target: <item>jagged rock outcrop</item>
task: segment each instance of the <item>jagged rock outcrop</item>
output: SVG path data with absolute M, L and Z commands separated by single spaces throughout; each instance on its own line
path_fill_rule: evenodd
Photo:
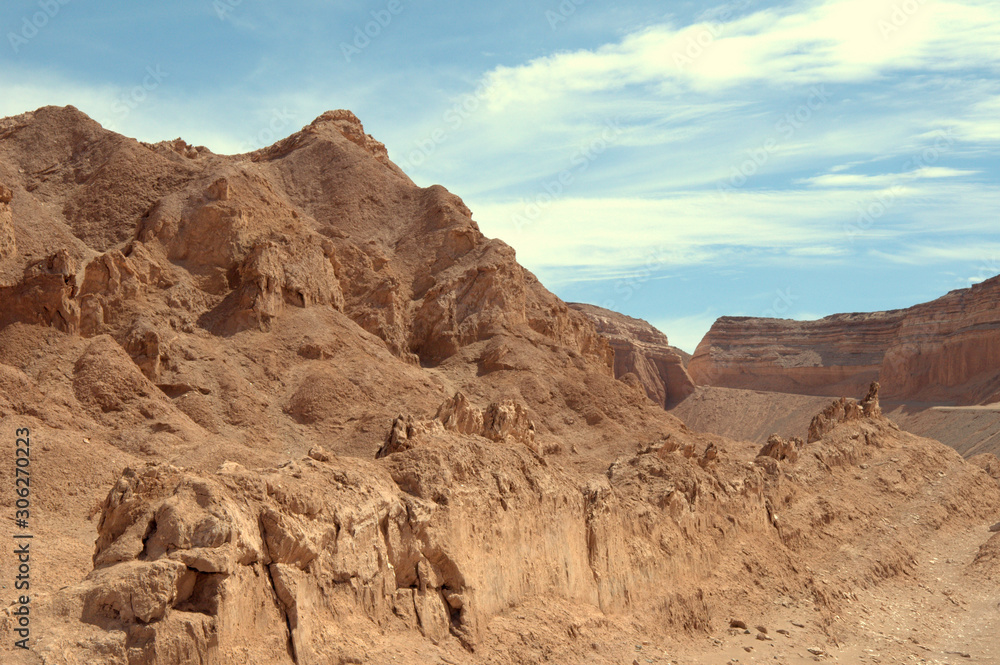
M 680 351 L 669 345 L 667 336 L 643 320 L 637 319 L 592 305 L 570 302 L 570 307 L 587 315 L 597 328 L 598 333 L 608 340 L 614 352 L 614 369 L 616 378 L 622 378 L 632 373 L 637 378 L 648 396 L 659 405 L 669 408 L 678 403 L 694 392 L 696 386 L 687 371 Z
M 412 416 L 401 415 L 394 420 L 384 443 L 375 456 L 381 458 L 393 453 L 407 450 L 436 434 L 446 431 L 462 434 L 479 436 L 494 442 L 513 443 L 524 445 L 537 454 L 541 452 L 536 445 L 534 424 L 529 417 L 525 405 L 510 399 L 490 403 L 485 412 L 470 403 L 465 395 L 461 391 L 440 406 L 434 419 L 417 419 Z
M 466 396 L 459 391 L 450 399 L 446 401 L 439 407 L 435 417 L 440 421 L 445 429 L 462 434 L 473 434 L 482 435 L 484 431 L 484 416 L 481 410 L 471 404 Z
M 757 457 L 769 457 L 781 461 L 788 461 L 792 463 L 797 462 L 799 455 L 799 450 L 803 447 L 804 443 L 799 437 L 792 437 L 786 440 L 777 434 L 773 434 L 759 452 Z
M 564 306 L 515 261 L 513 250 L 499 241 L 485 239 L 464 203 L 440 186 L 419 189 L 387 159 L 384 146 L 365 134 L 358 118 L 346 111 L 328 112 L 290 138 L 250 155 L 223 157 L 201 149 L 178 151 L 174 143 L 142 144 L 107 131 L 73 108 L 48 108 L 3 120 L 0 175 L 26 198 L 12 222 L 7 202 L 0 203 L 0 238 L 5 256 L 11 254 L 9 226 L 30 228 L 38 236 L 66 238 L 66 264 L 22 263 L 20 284 L 0 291 L 5 321 L 32 321 L 90 334 L 113 331 L 117 320 L 128 319 L 139 290 L 151 287 L 174 294 L 171 304 L 204 327 L 224 335 L 267 326 L 286 308 L 328 307 L 342 311 L 404 359 L 440 362 L 464 346 L 506 331 L 524 329 L 570 346 L 604 363 L 607 346 L 586 319 Z M 38 206 L 34 197 L 53 199 L 48 209 Z M 49 209 L 64 210 L 67 219 L 52 218 Z M 133 278 L 139 284 L 121 293 Z
M 729 317 L 719 319 L 699 345 L 688 368 L 696 384 L 813 395 L 831 395 L 860 392 L 873 379 L 881 382 L 885 399 L 970 405 L 1000 402 L 1000 316 L 995 305 L 1000 296 L 1000 276 L 965 289 L 954 291 L 932 302 L 901 310 L 863 314 L 840 314 L 813 321 L 799 321 Z
M 860 401 L 850 398 L 842 397 L 831 404 L 823 411 L 815 416 L 809 427 L 807 438 L 807 443 L 812 443 L 821 439 L 828 433 L 840 425 L 844 423 L 866 419 L 885 421 L 879 401 L 880 385 L 874 381 L 869 388 L 867 395 Z

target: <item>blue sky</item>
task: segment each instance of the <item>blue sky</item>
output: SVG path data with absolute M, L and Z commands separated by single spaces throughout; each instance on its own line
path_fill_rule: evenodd
M 247 151 L 292 133 L 329 108 L 351 108 L 419 185 L 442 184 L 465 199 L 484 232 L 516 247 L 519 259 L 561 297 L 606 306 L 650 320 L 689 352 L 719 315 L 813 318 L 837 312 L 897 308 L 925 301 L 1000 272 L 1000 9 L 995 0 L 819 0 L 731 3 L 558 1 L 487 4 L 403 1 L 274 3 L 249 0 L 196 0 L 146 6 L 97 0 L 7 0 L 0 12 L 0 116 L 16 114 L 47 104 L 73 104 L 109 128 L 151 142 L 180 136 L 221 153 Z

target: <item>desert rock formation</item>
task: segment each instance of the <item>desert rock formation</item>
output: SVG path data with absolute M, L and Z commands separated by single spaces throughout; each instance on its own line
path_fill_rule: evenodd
M 331 112 L 271 148 L 225 157 L 178 140 L 148 145 L 111 133 L 69 106 L 0 120 L 0 220 L 14 237 L 0 265 L 0 437 L 11 443 L 25 427 L 31 431 L 32 649 L 13 646 L 19 619 L 9 594 L 0 602 L 0 662 L 93 665 L 431 663 L 512 665 L 516 663 L 728 662 L 750 651 L 768 661 L 803 662 L 828 652 L 853 663 L 866 647 L 903 662 L 960 648 L 985 663 L 996 657 L 996 614 L 988 580 L 997 576 L 997 539 L 987 531 L 1000 514 L 1000 483 L 944 445 L 900 431 L 874 409 L 844 399 L 808 444 L 782 442 L 761 455 L 760 444 L 693 431 L 614 373 L 612 348 L 590 320 L 546 291 L 502 242 L 483 237 L 465 204 L 441 187 L 419 188 L 388 160 L 385 149 L 346 111 Z M 0 483 L 13 487 L 14 446 L 0 451 Z M 730 628 L 734 618 L 768 630 L 763 641 Z M 0 535 L 11 543 L 15 526 L 5 518 Z M 9 516 L 16 499 L 4 491 L 0 504 Z
M 675 405 L 694 392 L 694 384 L 685 367 L 683 352 L 669 345 L 667 336 L 645 321 L 591 305 L 570 302 L 570 307 L 587 315 L 594 324 L 599 334 L 606 338 L 614 351 L 614 375 L 621 379 L 630 374 L 635 376 L 649 397 L 656 403 L 668 408 Z
M 873 380 L 879 380 L 886 400 L 973 405 L 1000 402 L 1000 316 L 995 305 L 1000 297 L 1000 276 L 965 289 L 954 291 L 932 302 L 906 309 L 866 314 L 841 314 L 814 321 L 799 321 L 729 317 L 719 319 L 699 345 L 688 368 L 696 384 L 812 395 L 834 396 L 859 392 Z

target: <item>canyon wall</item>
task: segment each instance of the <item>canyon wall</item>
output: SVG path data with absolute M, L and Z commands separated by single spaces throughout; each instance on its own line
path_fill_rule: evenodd
M 587 315 L 601 336 L 607 339 L 614 351 L 614 374 L 619 380 L 630 374 L 636 378 L 650 398 L 659 405 L 669 408 L 683 400 L 694 391 L 694 384 L 684 365 L 683 352 L 669 345 L 668 337 L 645 321 L 588 304 L 569 303 L 570 307 Z
M 880 381 L 886 400 L 974 405 L 1000 401 L 1000 313 L 996 306 L 1000 299 L 1000 276 L 962 290 L 954 291 L 932 302 L 901 310 L 863 314 L 840 314 L 813 321 L 800 321 L 730 317 L 720 318 L 699 345 L 689 365 L 690 375 L 700 385 L 830 396 L 856 393 L 873 380 Z

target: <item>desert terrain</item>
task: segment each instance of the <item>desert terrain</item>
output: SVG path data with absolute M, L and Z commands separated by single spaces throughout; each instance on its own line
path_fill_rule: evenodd
M 331 111 L 267 149 L 223 156 L 179 139 L 151 145 L 108 131 L 74 107 L 47 107 L 0 121 L 0 499 L 4 551 L 30 534 L 30 600 L 22 603 L 15 556 L 0 555 L 0 659 L 3 663 L 97 665 L 428 663 L 433 664 L 1000 663 L 1000 532 L 1000 476 L 993 416 L 997 385 L 996 280 L 908 313 L 873 314 L 849 334 L 838 320 L 774 337 L 773 322 L 720 321 L 689 361 L 643 322 L 585 305 L 569 306 L 546 289 L 503 241 L 485 237 L 462 199 L 440 186 L 418 188 L 349 111 Z M 17 448 L 30 449 L 30 517 L 17 523 Z

